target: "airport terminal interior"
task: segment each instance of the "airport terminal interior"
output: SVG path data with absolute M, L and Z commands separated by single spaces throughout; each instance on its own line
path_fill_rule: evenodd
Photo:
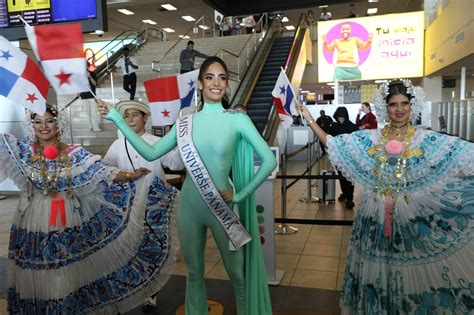
M 361 208 L 373 203 L 362 198 L 370 189 L 358 183 L 372 173 L 372 167 L 350 178 L 356 183 L 349 194 L 351 182 L 339 180 L 347 175 L 330 162 L 342 158 L 331 152 L 336 146 L 334 139 L 326 148 L 318 139 L 311 124 L 315 123 L 330 135 L 338 123 L 338 108 L 343 107 L 347 118 L 356 129 L 380 129 L 389 126 L 378 104 L 386 99 L 391 80 L 399 80 L 412 91 L 414 101 L 423 93 L 424 101 L 419 115 L 411 117 L 408 128 L 428 131 L 458 139 L 462 147 L 473 153 L 474 129 L 474 0 L 271 0 L 260 1 L 186 0 L 82 0 L 78 8 L 67 8 L 58 0 L 19 3 L 0 0 L 0 34 L 36 62 L 42 45 L 34 46 L 26 36 L 23 23 L 57 25 L 81 23 L 83 38 L 82 51 L 87 59 L 89 82 L 93 81 L 94 92 L 81 90 L 113 105 L 134 100 L 150 108 L 150 118 L 144 127 L 149 133 L 162 138 L 184 110 L 202 106 L 197 74 L 207 57 L 216 56 L 224 61 L 228 70 L 226 95 L 231 105 L 241 105 L 278 162 L 275 169 L 255 192 L 258 229 L 273 315 L 341 315 L 341 293 L 347 265 L 353 225 Z M 64 93 L 63 79 L 58 86 L 50 86 L 45 101 L 54 105 L 68 122 L 63 143 L 76 145 L 103 159 L 117 139 L 123 143 L 124 136 L 112 121 L 99 115 L 100 104 L 76 91 Z M 0 183 L 0 315 L 6 314 L 9 296 L 8 265 L 13 264 L 14 238 L 12 223 L 20 211 L 23 192 L 10 177 Z M 238 314 L 232 285 L 212 232 L 207 232 L 204 259 L 204 273 L 210 315 Z M 175 266 L 169 279 L 156 295 L 156 303 L 145 302 L 124 314 L 185 314 L 186 269 L 182 250 L 176 245 Z M 0 135 L 11 134 L 18 138 L 26 137 L 25 122 L 30 122 L 25 109 L 8 99 L 12 94 L 6 80 L 0 80 Z M 472 227 L 464 245 L 474 249 L 474 189 L 465 191 L 467 203 L 458 207 L 471 217 L 459 224 Z M 474 314 L 474 285 L 471 274 L 470 300 L 472 313 L 460 307 L 450 312 L 434 312 L 411 309 L 387 309 L 383 314 Z M 167 182 L 181 190 L 186 175 L 184 168 L 174 170 L 164 164 Z M 0 75 L 5 79 L 4 64 L 11 56 L 0 46 Z M 465 175 L 472 188 L 473 166 L 465 165 Z M 121 158 L 125 161 L 142 158 L 123 150 Z M 389 158 L 399 170 L 407 160 Z M 304 106 L 315 121 L 306 118 L 297 106 Z M 414 148 L 403 153 L 417 158 L 422 155 Z M 174 78 L 173 88 L 160 87 L 169 78 Z M 255 154 L 254 169 L 266 164 Z M 18 314 L 43 314 L 35 311 L 17 309 Z M 382 314 L 360 310 L 354 314 Z M 47 314 L 75 314 L 64 310 Z M 398 136 L 405 125 L 393 129 Z M 384 193 L 385 213 L 389 199 Z M 7 167 L 7 163 L 0 157 L 0 166 Z M 42 56 L 41 64 L 45 67 L 48 61 Z M 458 172 L 463 172 L 464 166 L 456 165 Z M 395 177 L 400 178 L 407 174 L 400 171 Z M 457 150 L 448 156 L 454 159 Z

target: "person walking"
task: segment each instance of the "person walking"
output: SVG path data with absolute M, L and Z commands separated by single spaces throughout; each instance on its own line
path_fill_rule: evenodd
M 181 68 L 180 72 L 181 74 L 195 70 L 194 67 L 195 58 L 198 57 L 204 58 L 208 58 L 208 55 L 202 53 L 194 49 L 194 41 L 190 40 L 191 41 L 188 41 L 186 49 L 182 50 L 180 54 L 180 60 Z
M 138 65 L 137 61 L 134 57 L 130 56 L 130 51 L 128 47 L 123 47 L 122 52 L 123 56 L 119 59 L 115 65 L 115 68 L 121 68 L 123 72 L 123 89 L 129 93 L 130 93 L 130 100 L 134 100 L 135 95 L 136 91 L 136 84 L 137 80 L 136 71 L 138 69 Z

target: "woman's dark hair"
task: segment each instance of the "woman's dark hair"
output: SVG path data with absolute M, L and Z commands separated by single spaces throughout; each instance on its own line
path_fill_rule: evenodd
M 216 56 L 212 56 L 205 59 L 200 68 L 198 79 L 199 81 L 203 82 L 203 77 L 206 72 L 211 65 L 215 63 L 216 63 L 220 64 L 223 68 L 226 74 L 226 78 L 228 82 L 229 74 L 228 69 L 226 65 L 222 59 Z M 228 110 L 230 107 L 229 99 L 227 94 L 225 94 L 221 102 L 223 107 Z M 204 100 L 201 92 L 201 103 L 204 104 Z
M 369 103 L 368 102 L 364 102 L 361 104 L 367 107 L 369 111 L 371 111 L 371 107 Z
M 58 116 L 56 108 L 55 108 L 51 105 L 50 104 L 46 104 L 46 112 L 49 112 L 55 119 Z M 32 111 L 30 116 L 32 120 L 33 119 L 37 116 L 37 113 L 33 112 Z
M 412 95 L 408 93 L 407 87 L 404 85 L 402 81 L 393 81 L 389 84 L 388 89 L 388 95 L 387 95 L 385 100 L 387 105 L 388 103 L 389 105 L 389 101 L 392 96 L 396 95 L 401 94 L 405 96 L 410 100 L 412 99 Z

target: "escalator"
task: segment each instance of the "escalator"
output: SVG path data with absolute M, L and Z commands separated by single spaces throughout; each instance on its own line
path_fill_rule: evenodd
M 268 56 L 247 104 L 247 113 L 260 133 L 262 134 L 267 124 L 269 115 L 273 105 L 272 96 L 272 91 L 282 67 L 284 67 L 292 46 L 294 38 L 292 37 L 281 37 L 276 39 L 275 40 Z

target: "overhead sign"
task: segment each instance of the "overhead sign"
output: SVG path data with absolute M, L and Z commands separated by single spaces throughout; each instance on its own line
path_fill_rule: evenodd
M 318 22 L 318 82 L 367 80 L 418 77 L 423 76 L 424 21 L 424 12 L 419 12 L 406 13 L 385 15 Z

